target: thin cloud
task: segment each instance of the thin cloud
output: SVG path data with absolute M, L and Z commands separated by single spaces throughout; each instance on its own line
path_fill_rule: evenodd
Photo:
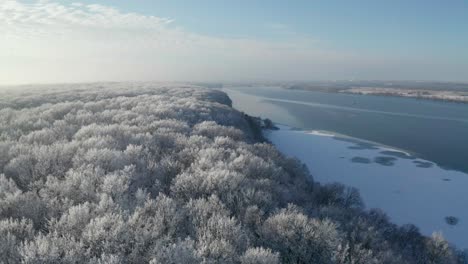
M 109 6 L 94 4 L 88 5 L 78 2 L 67 5 L 52 1 L 41 1 L 31 4 L 26 4 L 16 1 L 0 2 L 0 20 L 3 39 L 0 45 L 1 67 L 8 76 L 0 76 L 0 82 L 61 81 L 73 81 L 103 79 L 109 80 L 160 79 L 164 80 L 191 79 L 236 79 L 274 76 L 281 73 L 270 70 L 281 71 L 281 64 L 290 65 L 293 59 L 299 66 L 305 59 L 314 61 L 337 58 L 333 53 L 317 49 L 311 46 L 312 40 L 287 40 L 283 42 L 264 41 L 256 39 L 220 38 L 188 32 L 175 25 L 174 19 L 124 12 Z

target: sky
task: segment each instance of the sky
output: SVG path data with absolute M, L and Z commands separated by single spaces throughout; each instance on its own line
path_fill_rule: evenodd
M 391 1 L 373 0 L 340 1 L 334 0 L 321 1 L 297 0 L 286 1 L 274 0 L 135 0 L 131 1 L 87 0 L 26 0 L 20 1 L 0 0 L 0 84 L 49 83 L 107 81 L 281 81 L 334 80 L 415 80 L 468 81 L 468 0 L 437 1 L 433 0 L 395 0 Z

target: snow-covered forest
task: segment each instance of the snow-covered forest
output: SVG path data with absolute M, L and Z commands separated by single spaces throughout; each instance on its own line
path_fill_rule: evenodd
M 7 263 L 263 263 L 433 263 L 462 263 L 462 254 L 452 247 L 438 234 L 428 237 L 422 236 L 414 225 L 397 226 L 391 223 L 385 213 L 377 209 L 365 209 L 357 190 L 338 184 L 323 185 L 314 181 L 304 165 L 279 153 L 274 146 L 262 141 L 258 121 L 232 108 L 230 99 L 223 92 L 199 87 L 136 83 L 69 85 L 0 92 L 0 262 Z

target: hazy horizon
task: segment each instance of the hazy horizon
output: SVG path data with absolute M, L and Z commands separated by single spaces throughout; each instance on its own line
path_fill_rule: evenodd
M 105 80 L 77 81 L 53 82 L 55 81 L 45 82 L 35 82 L 13 83 L 0 83 L 0 87 L 18 87 L 25 86 L 38 87 L 46 85 L 71 85 L 88 84 L 125 83 L 136 84 L 140 83 L 171 84 L 191 84 L 195 85 L 200 84 L 205 84 L 236 85 L 268 85 L 279 86 L 285 84 L 303 84 L 326 83 L 337 83 L 350 82 L 348 83 L 380 82 L 384 83 L 389 82 L 393 82 L 397 83 L 401 82 L 416 83 L 430 83 L 453 84 L 468 84 L 468 81 L 460 81 L 454 80 L 450 81 L 440 80 L 411 80 L 403 79 L 399 80 L 381 79 L 360 79 L 356 80 L 326 79 L 321 80 L 239 80 L 235 81 L 215 80 L 123 80 L 119 81 Z M 466 89 L 468 89 L 467 85 Z
M 468 31 L 462 26 L 468 24 L 468 3 L 461 1 L 446 3 L 427 1 L 380 3 L 365 1 L 350 3 L 297 1 L 293 3 L 252 1 L 243 1 L 221 4 L 216 1 L 196 2 L 142 0 L 123 3 L 105 0 L 59 1 L 8 1 L 0 2 L 0 85 L 106 82 L 120 81 L 195 82 L 270 82 L 342 80 L 400 80 L 458 82 L 468 82 Z

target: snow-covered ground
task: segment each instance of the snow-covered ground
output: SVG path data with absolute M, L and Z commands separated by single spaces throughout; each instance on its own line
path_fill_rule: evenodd
M 412 223 L 419 227 L 422 233 L 429 235 L 436 231 L 440 231 L 448 241 L 461 248 L 468 248 L 468 174 L 456 171 L 446 170 L 431 162 L 417 158 L 406 152 L 369 142 L 321 131 L 305 131 L 295 130 L 285 126 L 280 126 L 280 130 L 267 132 L 267 137 L 286 155 L 295 156 L 304 162 L 308 167 L 315 180 L 324 183 L 339 182 L 359 189 L 367 208 L 382 208 L 396 224 Z

